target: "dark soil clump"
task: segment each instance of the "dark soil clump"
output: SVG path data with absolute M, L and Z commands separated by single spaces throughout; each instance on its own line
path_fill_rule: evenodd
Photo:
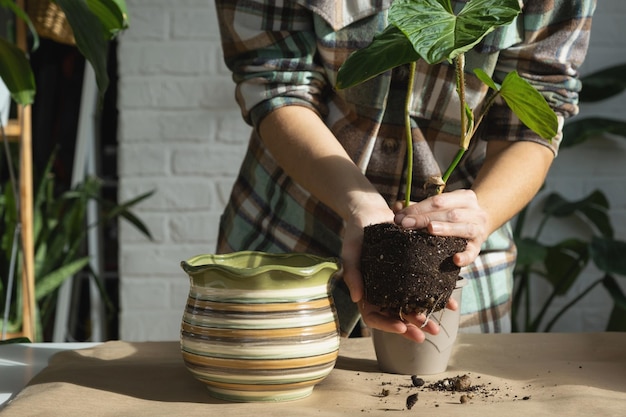
M 382 223 L 368 226 L 364 230 L 364 237 L 361 258 L 361 268 L 365 289 L 365 298 L 369 303 L 393 314 L 426 313 L 443 309 L 453 290 L 459 277 L 460 268 L 454 264 L 452 258 L 455 253 L 463 251 L 468 243 L 463 238 L 434 236 L 422 231 L 402 228 L 394 224 Z
M 440 380 L 428 385 L 427 388 L 436 391 L 449 391 L 462 392 L 475 391 L 479 386 L 473 386 L 471 382 L 471 378 L 466 374 L 465 375 L 447 378 Z

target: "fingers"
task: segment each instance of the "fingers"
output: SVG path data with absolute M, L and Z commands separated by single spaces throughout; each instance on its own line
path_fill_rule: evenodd
M 486 223 L 486 214 L 478 204 L 475 193 L 470 190 L 459 190 L 431 197 L 418 203 L 414 203 L 404 208 L 394 204 L 394 222 L 408 228 L 428 228 L 431 233 L 439 235 L 457 236 L 471 238 L 480 233 L 482 225 Z
M 480 246 L 476 244 L 474 240 L 469 240 L 465 251 L 457 253 L 453 256 L 453 261 L 456 266 L 460 267 L 464 267 L 469 265 L 473 263 L 478 256 L 480 252 Z
M 363 300 L 358 304 L 361 315 L 364 321 L 368 327 L 378 329 L 384 331 L 401 335 L 405 338 L 421 344 L 426 338 L 426 334 L 437 335 L 440 329 L 436 321 L 427 319 L 426 315 L 413 313 L 412 314 L 394 315 L 380 311 L 380 308 L 372 305 Z M 451 299 L 447 303 L 447 308 L 454 310 L 458 309 L 458 304 L 455 300 Z
M 475 193 L 470 190 L 458 190 L 427 198 L 420 202 L 414 203 L 404 208 L 402 202 L 397 202 L 393 207 L 395 223 L 407 228 L 416 229 L 426 229 L 430 234 L 440 236 L 453 236 L 465 238 L 468 242 L 466 250 L 455 255 L 454 260 L 456 265 L 462 267 L 471 264 L 479 254 L 481 246 L 488 236 L 488 215 L 479 205 Z
M 446 308 L 450 310 L 455 311 L 459 309 L 459 306 L 458 301 L 453 298 L 449 298 L 449 299 L 446 305 Z
M 344 263 L 343 279 L 349 290 L 352 301 L 356 303 L 361 301 L 363 299 L 364 291 L 363 282 L 360 273 L 356 267 L 346 267 Z

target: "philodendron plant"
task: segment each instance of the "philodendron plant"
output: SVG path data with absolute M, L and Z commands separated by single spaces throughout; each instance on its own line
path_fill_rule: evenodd
M 446 182 L 467 149 L 483 118 L 497 98 L 501 97 L 524 124 L 549 142 L 557 133 L 558 123 L 556 115 L 539 92 L 514 71 L 508 74 L 500 86 L 481 68 L 472 69 L 477 77 L 494 91 L 477 113 L 465 103 L 465 54 L 496 28 L 510 24 L 521 11 L 518 0 L 469 0 L 459 13 L 455 14 L 450 0 L 395 0 L 388 11 L 389 24 L 383 32 L 375 36 L 371 44 L 349 56 L 338 72 L 336 87 L 340 89 L 351 87 L 398 66 L 409 64 L 410 70 L 405 112 L 407 151 L 407 171 L 406 205 L 409 205 L 412 182 L 412 140 L 409 114 L 416 60 L 422 59 L 431 65 L 447 61 L 455 65 L 457 78 L 457 90 L 460 100 L 460 129 L 459 151 L 442 176 L 432 180 L 438 193 L 442 192 Z
M 512 23 L 521 11 L 518 0 L 469 0 L 456 15 L 450 0 L 394 0 L 388 12 L 389 25 L 366 47 L 351 54 L 338 71 L 336 88 L 340 89 L 354 86 L 391 69 L 408 64 L 410 68 L 404 113 L 407 150 L 405 205 L 410 205 L 413 168 L 413 146 L 410 111 L 417 60 L 423 59 L 429 66 L 447 61 L 456 69 L 456 84 L 460 105 L 459 151 L 440 177 L 432 178 L 424 185 L 429 194 L 442 193 L 447 181 L 467 150 L 485 115 L 496 100 L 501 97 L 523 123 L 543 138 L 549 141 L 558 133 L 558 119 L 542 95 L 515 72 L 509 73 L 499 86 L 482 68 L 473 69 L 474 74 L 493 91 L 479 109 L 471 109 L 465 100 L 465 54 L 497 28 Z M 366 301 L 392 314 L 419 312 L 430 314 L 443 308 L 456 285 L 460 270 L 452 261 L 452 254 L 463 251 L 467 243 L 463 238 L 434 236 L 423 231 L 404 229 L 394 225 L 383 223 L 367 226 L 364 231 L 361 259 L 361 272 L 363 276 Z

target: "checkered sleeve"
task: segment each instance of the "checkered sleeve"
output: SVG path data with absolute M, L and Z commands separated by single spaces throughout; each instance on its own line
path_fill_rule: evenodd
M 547 2 L 540 0 L 525 1 L 521 23 L 523 27 L 523 41 L 501 51 L 494 73 L 494 80 L 501 82 L 506 74 L 514 70 L 541 92 L 558 116 L 562 128 L 563 120 L 578 113 L 578 95 L 581 85 L 578 75 L 578 70 L 584 59 L 588 47 L 592 16 L 596 4 L 596 0 L 556 0 Z M 485 128 L 482 137 L 487 140 L 494 139 L 523 140 L 533 141 L 550 147 L 556 156 L 562 136 L 561 128 L 556 138 L 550 144 L 522 124 L 506 105 L 499 103 L 491 109 L 484 124 Z
M 236 87 L 236 99 L 241 109 L 244 120 L 253 126 L 257 126 L 259 121 L 273 109 L 287 105 L 299 105 L 308 107 L 320 114 L 325 114 L 326 110 L 322 97 L 328 83 L 322 67 L 315 59 L 316 49 L 316 39 L 312 28 L 313 22 L 310 11 L 293 2 L 253 0 L 238 1 L 216 0 L 216 6 L 221 35 L 225 63 L 232 72 Z

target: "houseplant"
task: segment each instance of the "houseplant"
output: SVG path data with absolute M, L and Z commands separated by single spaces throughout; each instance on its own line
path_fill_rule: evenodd
M 54 153 L 41 176 L 37 179 L 34 204 L 35 278 L 35 297 L 37 310 L 36 341 L 44 340 L 43 331 L 50 324 L 55 312 L 57 288 L 69 277 L 83 270 L 98 284 L 102 281 L 89 266 L 89 258 L 83 251 L 89 230 L 109 221 L 124 219 L 134 226 L 143 234 L 151 238 L 149 230 L 131 211 L 133 207 L 150 196 L 152 192 L 146 193 L 120 204 L 101 198 L 101 180 L 95 177 L 89 177 L 71 189 L 61 193 L 55 192 L 55 178 L 52 172 L 52 164 L 55 158 Z M 2 336 L 16 332 L 21 328 L 23 318 L 21 314 L 21 286 L 10 286 L 9 275 L 20 276 L 22 271 L 22 262 L 14 262 L 12 255 L 17 252 L 18 244 L 13 238 L 15 229 L 19 222 L 19 214 L 16 208 L 15 191 L 10 181 L 0 185 L 0 237 L 0 304 L 4 307 L 0 319 L 0 329 Z M 87 205 L 95 201 L 100 214 L 96 223 L 86 224 Z M 98 289 L 110 313 L 114 310 L 103 288 Z
M 77 48 L 91 64 L 94 70 L 101 98 L 108 84 L 108 78 L 106 70 L 106 60 L 109 40 L 127 26 L 128 19 L 124 0 L 86 0 L 74 1 L 66 0 L 50 1 L 42 0 L 38 2 L 33 0 L 34 3 L 59 5 L 73 32 Z M 25 35 L 18 38 L 19 45 L 15 45 L 11 39 L 0 38 L 0 76 L 10 92 L 12 98 L 18 105 L 18 114 L 27 115 L 25 123 L 30 123 L 29 105 L 33 103 L 35 95 L 35 82 L 28 58 L 30 50 L 36 49 L 38 45 L 38 35 L 28 15 L 23 8 L 25 1 L 3 0 L 0 5 L 14 13 L 17 19 L 26 23 L 32 38 L 32 49 L 24 43 Z M 19 188 L 25 194 L 23 207 L 27 207 L 21 217 L 28 219 L 18 223 L 13 234 L 14 242 L 19 242 L 22 226 L 24 226 L 23 258 L 26 265 L 29 287 L 33 281 L 32 265 L 31 216 L 31 187 L 32 177 L 30 165 L 30 135 L 24 135 L 24 129 L 20 129 L 22 145 L 20 154 L 28 156 L 21 158 L 24 166 L 19 167 L 24 177 Z M 15 165 L 11 159 L 11 153 L 6 151 L 7 164 L 11 173 L 11 181 L 14 189 L 16 176 L 12 170 Z M 34 310 L 33 296 L 28 290 L 26 298 L 30 300 L 28 311 Z M 32 331 L 30 318 L 27 334 Z M 2 135 L 6 145 L 4 129 L 2 129 Z M 21 23 L 17 31 L 20 33 Z
M 518 260 L 514 274 L 516 284 L 512 309 L 514 331 L 532 332 L 537 331 L 550 331 L 560 318 L 593 290 L 601 284 L 613 300 L 613 306 L 605 330 L 626 331 L 626 298 L 619 285 L 617 277 L 626 277 L 626 263 L 622 255 L 626 250 L 626 242 L 615 238 L 613 225 L 609 213 L 609 201 L 601 190 L 595 190 L 577 201 L 569 201 L 554 191 L 544 198 L 540 206 L 540 212 L 532 215 L 532 219 L 539 219 L 536 227 L 531 227 L 528 221 L 530 206 L 521 211 L 516 220 L 514 236 L 518 250 Z M 587 117 L 571 121 L 564 126 L 562 149 L 570 148 L 601 137 L 617 140 L 626 138 L 626 121 L 604 117 Z M 580 93 L 580 102 L 595 102 L 613 97 L 626 89 L 626 83 L 623 78 L 626 64 L 619 64 L 582 77 L 583 88 Z M 558 222 L 573 233 L 554 243 L 547 243 L 544 236 L 550 225 Z M 537 277 L 546 281 L 550 287 L 547 296 L 536 306 L 532 294 Z M 582 273 L 593 263 L 601 276 L 581 286 Z M 555 301 L 577 289 L 571 301 L 553 311 Z
M 456 15 L 449 0 L 395 0 L 389 10 L 389 24 L 384 31 L 375 36 L 371 44 L 353 53 L 340 68 L 337 79 L 337 88 L 348 88 L 398 66 L 410 65 L 405 110 L 405 127 L 407 146 L 407 163 L 405 205 L 409 205 L 412 183 L 412 147 L 410 107 L 416 62 L 419 58 L 432 65 L 446 61 L 455 67 L 460 108 L 459 150 L 442 176 L 430 180 L 424 185 L 433 194 L 443 192 L 446 182 L 466 151 L 484 116 L 497 98 L 502 98 L 523 123 L 543 138 L 549 140 L 557 134 L 558 125 L 557 118 L 541 94 L 515 72 L 510 72 L 499 86 L 481 69 L 473 69 L 476 77 L 494 91 L 482 108 L 472 109 L 465 103 L 465 54 L 496 28 L 510 24 L 520 12 L 519 0 L 469 0 Z M 421 231 L 407 230 L 387 224 L 365 227 L 361 265 L 367 301 L 393 314 L 424 312 L 428 315 L 444 307 L 446 302 L 456 285 L 459 269 L 451 260 L 452 254 L 464 250 L 465 240 L 458 238 L 435 237 Z M 424 242 L 428 256 L 416 255 L 420 249 L 413 247 L 406 249 L 404 245 L 412 245 Z M 430 268 L 428 276 L 416 268 Z M 380 254 L 376 247 L 392 249 Z M 401 244 L 388 244 L 395 239 Z M 441 254 L 435 260 L 433 253 Z
M 108 42 L 128 26 L 128 15 L 125 0 L 52 0 L 62 9 L 73 32 L 77 48 L 92 66 L 96 75 L 96 79 L 101 95 L 107 89 L 109 80 L 106 67 L 108 46 Z M 34 78 L 28 58 L 28 52 L 21 49 L 10 40 L 0 37 L 0 76 L 8 88 L 14 101 L 21 105 L 33 104 L 36 89 Z M 14 0 L 1 0 L 0 6 L 12 11 L 18 19 L 24 20 L 29 28 L 33 39 L 32 48 L 36 49 L 38 45 L 38 35 L 29 17 L 23 8 Z

